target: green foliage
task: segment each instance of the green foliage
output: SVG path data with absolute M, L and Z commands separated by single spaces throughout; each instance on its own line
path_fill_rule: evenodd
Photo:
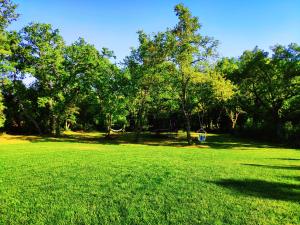
M 125 97 L 126 93 L 125 92 L 126 84 L 127 80 L 123 73 L 114 65 L 110 63 L 110 61 L 102 57 L 100 67 L 98 70 L 98 72 L 93 81 L 93 85 L 92 86 L 95 92 L 99 99 L 99 104 L 101 111 L 105 116 L 105 122 L 107 130 L 109 136 L 112 126 L 116 123 L 126 125 L 126 117 L 128 113 L 127 108 L 127 100 Z
M 145 125 L 146 123 L 146 115 L 150 110 L 156 114 L 167 108 L 176 108 L 175 104 L 170 93 L 172 89 L 170 82 L 170 77 L 174 70 L 174 66 L 165 59 L 168 55 L 168 49 L 169 42 L 167 33 L 158 33 L 152 36 L 146 34 L 142 31 L 138 31 L 139 39 L 139 46 L 137 49 L 133 49 L 130 56 L 126 58 L 125 62 L 127 66 L 130 77 L 128 88 L 129 94 L 129 100 L 131 103 L 129 110 L 136 120 L 135 127 L 138 139 L 139 134 Z
M 239 59 L 227 59 L 225 58 L 218 62 L 217 70 L 224 74 L 228 78 L 236 85 L 237 91 L 232 101 L 229 101 L 227 105 L 228 112 L 232 113 L 234 111 L 238 113 L 246 111 L 248 116 L 253 118 L 252 128 L 260 129 L 264 127 L 270 127 L 268 133 L 274 136 L 281 137 L 285 136 L 283 124 L 289 121 L 295 126 L 297 126 L 299 115 L 297 104 L 299 97 L 300 89 L 299 74 L 300 68 L 299 63 L 300 49 L 297 44 L 291 44 L 287 47 L 279 45 L 272 48 L 272 56 L 267 52 L 257 48 L 252 51 L 245 51 Z
M 69 124 L 75 125 L 77 121 L 77 117 L 80 113 L 80 108 L 76 107 L 81 103 L 92 93 L 92 87 L 95 75 L 98 73 L 101 63 L 101 57 L 98 51 L 94 46 L 87 43 L 83 38 L 79 38 L 76 42 L 69 46 L 65 47 L 64 60 L 64 69 L 67 73 L 65 86 L 65 94 L 66 98 L 64 103 L 65 111 L 63 119 L 65 122 L 65 124 Z
M 2 31 L 13 21 L 17 19 L 19 15 L 15 12 L 17 5 L 15 4 L 10 0 L 0 0 L 0 30 Z
M 230 130 L 237 126 L 236 133 L 249 129 L 279 137 L 296 137 L 300 126 L 299 121 L 300 83 L 299 70 L 299 45 L 293 44 L 286 46 L 277 45 L 272 48 L 272 55 L 263 50 L 256 48 L 252 51 L 245 51 L 240 58 L 222 58 L 215 63 L 216 49 L 218 42 L 209 37 L 202 35 L 199 19 L 191 14 L 189 9 L 182 4 L 175 5 L 174 10 L 179 22 L 173 27 L 150 35 L 138 30 L 138 45 L 125 59 L 123 64 L 117 64 L 114 52 L 104 47 L 100 51 L 82 38 L 67 46 L 58 30 L 53 28 L 50 24 L 32 23 L 26 26 L 20 31 L 6 32 L 6 27 L 18 17 L 15 4 L 8 0 L 1 0 L 0 5 L 0 58 L 1 88 L 6 108 L 6 123 L 8 131 L 48 133 L 59 135 L 62 129 L 88 129 L 107 130 L 108 136 L 112 127 L 127 126 L 127 130 L 135 130 L 137 139 L 142 131 L 165 129 L 174 131 L 184 128 L 187 134 L 187 142 L 192 143 L 190 132 L 200 128 Z M 32 79 L 32 83 L 25 83 L 28 77 Z M 247 121 L 252 121 L 250 127 Z
M 54 30 L 50 24 L 46 24 L 32 23 L 21 30 L 20 34 L 22 38 L 21 46 L 25 49 L 28 49 L 27 54 L 23 56 L 27 62 L 27 66 L 30 70 L 33 77 L 36 78 L 36 85 L 39 90 L 38 102 L 40 107 L 46 107 L 49 112 L 49 131 L 58 134 L 60 133 L 60 123 L 65 110 L 66 90 L 69 86 L 65 84 L 68 79 L 68 75 L 63 67 L 64 58 L 63 56 L 65 45 L 63 39 L 60 35 L 58 30 Z
M 16 5 L 9 0 L 0 0 L 0 55 L 6 54 L 10 52 L 8 51 L 7 46 L 7 41 L 6 34 L 4 31 L 7 26 L 12 22 L 17 19 L 19 15 L 15 12 L 17 5 Z
M 1 73 L 2 73 L 6 63 L 5 61 L 5 57 L 11 54 L 10 49 L 10 43 L 7 36 L 8 36 L 7 31 L 6 33 L 5 28 L 15 20 L 16 20 L 19 15 L 15 12 L 17 5 L 16 5 L 9 0 L 0 0 L 0 69 Z
M 3 97 L 1 93 L 0 94 L 0 128 L 4 126 L 5 120 L 5 116 L 4 111 L 5 107 L 3 103 Z
M 171 30 L 170 39 L 172 43 L 171 56 L 177 70 L 173 75 L 174 77 L 174 89 L 181 106 L 183 114 L 185 118 L 187 137 L 187 141 L 191 144 L 191 138 L 190 131 L 191 127 L 190 123 L 190 119 L 193 108 L 193 103 L 194 93 L 192 93 L 193 80 L 197 80 L 200 75 L 197 63 L 204 65 L 208 58 L 214 54 L 214 50 L 217 44 L 218 43 L 211 38 L 203 36 L 199 33 L 201 27 L 197 17 L 192 16 L 188 8 L 187 8 L 181 4 L 175 6 L 175 12 L 179 20 L 178 24 Z
M 132 51 L 131 55 L 127 60 L 127 65 L 130 71 L 134 85 L 132 85 L 135 89 L 135 100 L 140 109 L 137 109 L 137 117 L 142 118 L 147 108 L 151 108 L 151 105 L 157 105 L 163 107 L 160 103 L 160 98 L 165 102 L 170 103 L 168 107 L 177 108 L 181 108 L 186 121 L 187 139 L 189 143 L 191 142 L 190 129 L 190 119 L 192 112 L 199 102 L 197 97 L 201 95 L 198 88 L 201 81 L 204 77 L 199 70 L 206 64 L 208 58 L 213 55 L 217 42 L 208 37 L 201 36 L 199 33 L 200 25 L 197 18 L 192 16 L 187 8 L 180 4 L 175 7 L 175 12 L 179 20 L 178 24 L 173 29 L 169 29 L 165 32 L 156 33 L 153 37 L 147 35 L 141 31 L 139 33 L 139 39 L 140 45 L 138 49 Z M 140 123 L 141 118 L 137 120 Z M 217 85 L 216 81 L 213 86 Z

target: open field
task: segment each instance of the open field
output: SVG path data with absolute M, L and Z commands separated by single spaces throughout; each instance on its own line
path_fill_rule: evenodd
M 235 139 L 228 136 L 210 135 L 204 146 L 185 146 L 181 139 L 172 139 L 164 140 L 147 136 L 139 144 L 127 143 L 131 141 L 130 136 L 106 142 L 99 133 L 70 133 L 62 138 L 52 138 L 29 136 L 14 136 L 4 135 L 0 137 L 0 224 L 267 224 L 300 224 L 300 150 L 267 145 L 263 143 Z

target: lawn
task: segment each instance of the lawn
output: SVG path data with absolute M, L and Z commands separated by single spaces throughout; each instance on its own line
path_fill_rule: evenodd
M 138 144 L 132 143 L 130 135 L 106 142 L 99 133 L 70 133 L 62 138 L 54 138 L 27 136 L 14 136 L 4 135 L 0 137 L 0 224 L 267 224 L 300 224 L 300 150 L 292 149 L 244 140 L 239 140 L 223 135 L 211 135 L 203 146 L 185 146 L 181 139 L 163 139 L 147 136 Z

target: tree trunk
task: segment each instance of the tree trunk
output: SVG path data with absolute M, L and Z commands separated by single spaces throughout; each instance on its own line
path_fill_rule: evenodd
M 60 136 L 61 135 L 61 131 L 60 127 L 61 129 L 60 124 L 60 117 L 57 117 L 56 119 L 55 130 L 55 134 L 56 136 Z
M 36 130 L 40 136 L 41 134 L 42 136 L 42 132 L 38 124 L 34 118 L 29 115 L 26 111 L 23 111 L 24 116 L 28 118 L 33 124 L 36 129 Z
M 188 144 L 192 144 L 191 133 L 190 117 L 189 113 L 187 109 L 187 89 L 189 81 L 189 79 L 184 79 L 184 75 L 182 72 L 182 81 L 181 86 L 182 84 L 181 97 L 181 101 L 182 111 L 185 118 L 186 130 L 186 135 Z
M 56 117 L 54 113 L 54 109 L 52 101 L 50 101 L 49 104 L 49 112 L 50 116 L 49 121 L 50 134 L 53 135 L 55 134 L 56 130 Z
M 240 113 L 238 112 L 234 112 L 231 110 L 228 112 L 227 112 L 229 116 L 232 123 L 232 127 L 230 128 L 234 129 L 235 127 Z
M 275 127 L 276 135 L 277 138 L 281 138 L 282 136 L 282 123 L 281 119 L 278 114 L 277 112 L 275 115 L 274 113 L 273 120 L 274 118 L 274 123 Z
M 186 133 L 188 144 L 192 144 L 191 131 L 190 121 L 188 117 L 188 120 L 186 117 Z
M 140 111 L 137 116 L 136 131 L 136 138 L 135 136 L 136 141 L 139 141 L 142 128 L 141 129 L 142 119 L 142 114 Z
M 52 113 L 51 118 L 51 125 L 50 123 L 51 129 L 51 135 L 54 135 L 55 134 L 56 126 L 56 118 Z
M 19 103 L 20 109 L 21 109 L 23 114 L 27 119 L 31 121 L 36 129 L 36 130 L 40 136 L 41 134 L 42 136 L 42 132 L 39 125 L 35 119 L 31 116 L 30 115 L 27 111 L 22 103 L 15 97 L 14 98 L 14 103 L 15 101 L 18 105 Z
M 111 135 L 111 127 L 109 125 L 107 128 L 107 137 L 110 137 Z
M 138 110 L 137 116 L 137 120 L 135 132 L 136 132 L 136 138 L 135 136 L 136 141 L 139 141 L 141 132 L 142 130 L 142 123 L 144 111 L 145 101 L 147 94 L 146 90 L 144 93 L 143 91 L 143 95 L 142 97 L 140 106 Z
M 186 112 L 184 112 L 184 114 L 186 122 L 186 136 L 188 144 L 192 144 L 191 132 L 190 117 L 188 113 Z
M 282 132 L 283 134 L 282 129 L 282 124 L 280 120 L 278 122 L 277 120 L 276 127 L 276 134 L 278 138 L 281 138 L 283 136 Z
M 70 125 L 66 119 L 65 124 L 65 129 L 66 131 L 70 129 Z
M 236 123 L 238 121 L 234 120 L 232 122 L 232 129 L 235 129 Z
M 108 114 L 107 117 L 107 137 L 109 138 L 111 134 L 112 119 L 112 118 L 111 114 Z

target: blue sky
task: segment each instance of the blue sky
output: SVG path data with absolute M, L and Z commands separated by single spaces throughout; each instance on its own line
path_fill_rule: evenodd
M 93 44 L 99 49 L 106 47 L 114 51 L 120 61 L 130 52 L 130 48 L 137 45 L 137 31 L 141 29 L 148 33 L 161 31 L 176 24 L 177 20 L 173 10 L 175 4 L 182 2 L 191 9 L 193 15 L 198 16 L 202 26 L 202 33 L 206 35 L 211 36 L 220 41 L 219 52 L 221 56 L 239 56 L 244 50 L 253 48 L 257 45 L 266 50 L 271 46 L 279 43 L 284 45 L 294 42 L 300 44 L 300 0 L 209 0 L 186 0 L 181 1 L 169 0 L 104 0 L 13 0 L 19 5 L 18 11 L 21 15 L 17 22 L 11 25 L 10 29 L 19 29 L 31 22 L 51 23 L 54 27 L 59 29 L 65 40 L 69 44 L 81 37 L 85 38 L 88 42 Z

